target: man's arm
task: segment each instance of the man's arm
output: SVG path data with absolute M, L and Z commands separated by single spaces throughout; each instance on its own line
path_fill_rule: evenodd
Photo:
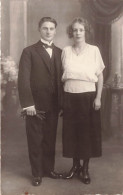
M 22 54 L 21 57 L 19 65 L 18 80 L 18 87 L 20 103 L 22 107 L 22 108 L 26 108 L 27 112 L 28 115 L 32 115 L 36 114 L 35 105 L 34 107 L 34 102 L 31 89 L 30 84 L 31 67 L 31 55 L 29 51 L 25 49 L 24 49 Z

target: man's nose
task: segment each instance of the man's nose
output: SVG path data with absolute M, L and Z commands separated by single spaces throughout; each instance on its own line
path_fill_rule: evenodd
M 50 29 L 47 29 L 47 33 L 50 33 Z

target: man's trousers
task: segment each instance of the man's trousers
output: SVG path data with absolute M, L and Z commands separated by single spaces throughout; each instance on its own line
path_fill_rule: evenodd
M 33 176 L 36 177 L 40 176 L 41 177 L 46 175 L 52 171 L 54 170 L 55 158 L 55 152 L 56 134 L 58 118 L 58 111 L 57 113 L 56 109 L 53 109 L 48 113 L 46 115 L 46 120 L 43 121 L 36 116 L 27 116 L 26 119 L 26 128 L 28 145 L 29 157 L 31 165 L 32 173 Z

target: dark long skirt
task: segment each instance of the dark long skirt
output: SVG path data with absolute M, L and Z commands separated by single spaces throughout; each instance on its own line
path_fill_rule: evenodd
M 93 103 L 95 98 L 96 93 L 94 92 L 78 93 L 69 93 L 65 92 L 64 95 L 64 99 L 63 120 L 63 156 L 66 157 L 72 157 L 70 158 L 76 157 L 82 159 L 84 159 L 92 157 L 97 157 L 101 156 L 101 127 L 100 114 L 100 110 L 96 111 L 93 107 Z

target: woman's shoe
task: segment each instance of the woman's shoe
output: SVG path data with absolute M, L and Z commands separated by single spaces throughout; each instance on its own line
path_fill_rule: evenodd
M 85 184 L 90 184 L 91 180 L 89 174 L 88 169 L 82 169 L 82 170 L 79 177 L 81 181 Z
M 76 174 L 78 176 L 80 176 L 80 174 L 82 170 L 82 166 L 80 165 L 79 164 Z
M 78 165 L 74 166 L 73 166 L 69 172 L 69 173 L 63 175 L 63 179 L 71 179 L 76 175 L 80 176 L 79 175 L 82 169 L 82 166 L 81 165 L 77 166 Z

